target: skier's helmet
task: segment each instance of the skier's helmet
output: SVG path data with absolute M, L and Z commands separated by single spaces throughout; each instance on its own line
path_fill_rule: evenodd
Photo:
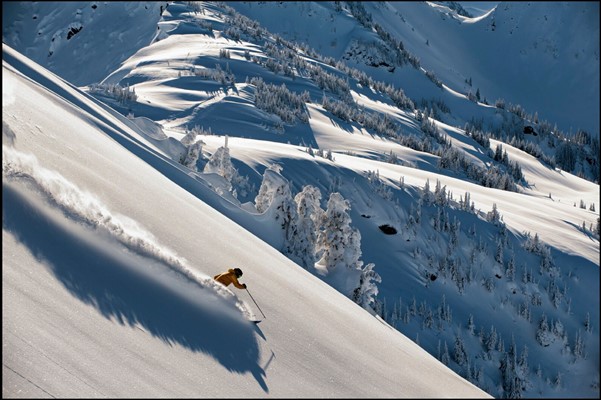
M 235 268 L 234 270 L 236 277 L 240 278 L 243 274 L 242 270 L 239 268 Z

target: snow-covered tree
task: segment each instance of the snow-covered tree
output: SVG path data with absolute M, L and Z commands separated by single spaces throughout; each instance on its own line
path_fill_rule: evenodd
M 498 225 L 501 217 L 499 212 L 498 211 L 496 203 L 493 203 L 493 207 L 491 211 L 487 213 L 486 218 L 487 221 L 492 223 L 496 225 Z
M 584 325 L 586 332 L 592 332 L 592 329 L 590 317 L 590 313 L 588 312 L 587 311 L 585 318 Z
M 447 206 L 448 204 L 447 194 L 446 189 L 446 184 L 445 186 L 441 186 L 441 182 L 437 179 L 434 194 L 434 203 L 440 206 Z
M 543 245 L 540 241 L 538 234 L 536 232 L 534 237 L 531 236 L 529 232 L 526 233 L 526 238 L 525 242 L 523 246 L 527 251 L 532 252 L 538 254 L 541 252 Z
M 422 192 L 421 195 L 422 203 L 426 205 L 430 205 L 433 201 L 434 198 L 432 193 L 430 190 L 430 186 L 429 179 L 427 179 Z
M 458 334 L 456 337 L 455 335 L 455 341 L 453 355 L 453 359 L 458 365 L 462 366 L 466 364 L 468 357 L 463 340 Z
M 186 152 L 182 159 L 182 164 L 187 167 L 191 169 L 196 170 L 196 165 L 202 153 L 202 148 L 205 144 L 201 139 L 189 145 Z
M 321 274 L 327 275 L 330 284 L 366 308 L 372 304 L 372 298 L 377 292 L 376 283 L 380 281 L 379 275 L 373 271 L 373 263 L 363 268 L 363 263 L 360 259 L 361 255 L 360 245 L 361 237 L 359 230 L 351 228 L 351 218 L 348 212 L 351 208 L 349 203 L 339 192 L 334 192 L 330 195 L 317 241 L 317 252 L 319 260 L 315 265 Z
M 437 308 L 437 314 L 439 322 L 439 326 L 442 327 L 443 322 L 450 323 L 452 322 L 452 314 L 450 306 L 446 301 L 446 297 L 443 293 L 441 303 Z
M 196 137 L 200 134 L 207 134 L 207 132 L 205 132 L 203 128 L 202 128 L 197 125 L 196 125 L 190 130 L 186 129 L 186 133 L 184 137 L 181 139 L 181 143 L 185 146 L 189 146 L 196 141 Z
M 240 175 L 237 170 L 233 165 L 227 143 L 227 135 L 225 141 L 225 145 L 217 149 L 210 158 L 203 170 L 204 173 L 214 173 L 223 177 L 227 186 L 226 188 L 236 199 L 238 190 L 244 197 L 249 189 L 248 178 Z
M 352 243 L 355 247 L 359 244 L 356 238 L 359 233 L 350 226 L 351 220 L 350 216 L 347 211 L 351 208 L 348 201 L 344 199 L 340 193 L 335 192 L 330 195 L 322 226 L 317 240 L 318 251 L 321 256 L 319 263 L 329 271 L 341 266 L 349 268 L 356 267 L 359 262 L 360 249 L 354 248 L 349 248 Z
M 306 185 L 294 198 L 297 208 L 298 219 L 297 224 L 297 234 L 292 243 L 290 249 L 290 256 L 306 268 L 313 267 L 316 260 L 316 245 L 319 227 L 324 211 L 320 208 L 321 193 L 319 189 L 310 185 Z
M 485 336 L 485 345 L 486 349 L 489 354 L 494 350 L 495 350 L 497 343 L 497 339 L 498 339 L 496 330 L 495 330 L 494 326 L 491 325 L 491 329 L 489 334 Z
M 282 171 L 282 167 L 277 164 L 272 164 L 264 172 L 261 186 L 255 200 L 255 206 L 258 212 L 263 213 L 268 209 L 273 200 L 276 189 L 278 186 L 278 182 L 281 182 L 280 173 Z
M 375 171 L 367 170 L 366 177 L 373 191 L 382 198 L 386 200 L 392 200 L 393 196 L 392 192 L 389 186 L 383 182 L 379 174 L 379 170 Z
M 502 376 L 502 384 L 504 391 L 503 397 L 508 398 L 522 398 L 523 392 L 529 385 L 528 377 L 529 369 L 527 359 L 528 350 L 525 345 L 519 360 L 518 357 L 514 336 L 512 334 L 512 342 L 509 350 L 501 360 L 500 369 Z
M 369 262 L 361 271 L 359 282 L 359 286 L 354 290 L 352 298 L 353 301 L 366 309 L 372 308 L 375 302 L 375 298 L 378 293 L 377 283 L 381 283 L 381 278 L 379 274 L 374 271 L 375 264 Z
M 497 144 L 494 155 L 493 159 L 496 161 L 502 161 L 503 159 L 503 148 L 501 144 Z
M 448 348 L 446 340 L 444 342 L 444 348 L 441 357 L 441 361 L 443 364 L 448 366 L 450 361 L 450 357 L 449 355 Z
M 515 253 L 512 251 L 510 258 L 507 264 L 505 273 L 508 281 L 513 281 L 515 276 Z
M 536 339 L 538 343 L 544 347 L 549 346 L 554 340 L 554 338 L 549 327 L 546 315 L 543 314 L 539 322 L 538 327 L 536 333 Z
M 564 297 L 564 295 L 561 289 L 557 284 L 554 278 L 549 281 L 549 282 L 547 286 L 547 292 L 551 301 L 551 302 L 556 309 L 560 307 L 559 306 Z
M 232 178 L 236 173 L 236 172 L 231 160 L 229 149 L 227 146 L 222 146 L 217 149 L 210 158 L 204 168 L 203 173 L 215 173 L 223 177 L 229 184 L 231 189 Z
M 475 327 L 473 314 L 470 314 L 468 318 L 467 327 L 469 332 L 470 332 L 473 336 Z
M 111 97 L 115 99 L 122 104 L 125 104 L 129 102 L 135 102 L 137 99 L 137 95 L 134 88 L 132 88 L 128 85 L 124 87 L 118 84 L 92 84 L 89 88 L 90 93 L 96 93 Z
M 495 255 L 495 261 L 501 264 L 503 264 L 503 256 L 504 250 L 503 241 L 501 237 L 498 237 L 497 240 Z
M 553 383 L 556 388 L 560 388 L 562 384 L 562 375 L 560 371 L 557 371 L 557 374 L 555 378 L 554 379 Z
M 310 102 L 310 96 L 306 91 L 301 94 L 289 91 L 284 83 L 280 86 L 266 83 L 259 77 L 255 77 L 251 79 L 250 83 L 255 85 L 255 105 L 259 108 L 280 117 L 283 122 L 289 124 L 293 124 L 297 119 L 304 123 L 308 123 L 308 115 L 305 104 L 306 102 Z
M 263 180 L 258 194 L 255 199 L 255 208 L 260 212 L 272 211 L 275 220 L 280 223 L 281 227 L 284 231 L 284 236 L 283 251 L 287 254 L 291 254 L 293 251 L 295 239 L 297 235 L 297 223 L 298 217 L 296 204 L 292 196 L 288 180 L 280 174 L 282 168 L 278 165 L 273 165 L 266 169 L 263 175 Z
M 459 206 L 460 204 L 460 209 L 469 212 L 474 212 L 474 208 L 475 208 L 474 204 L 471 200 L 471 193 L 466 191 L 464 199 L 461 195 L 460 197 Z
M 575 337 L 573 347 L 573 353 L 576 358 L 584 358 L 585 356 L 585 345 L 580 330 L 578 330 Z

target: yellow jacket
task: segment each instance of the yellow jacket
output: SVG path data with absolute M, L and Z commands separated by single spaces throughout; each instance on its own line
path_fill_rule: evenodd
M 235 287 L 239 288 L 240 289 L 245 289 L 247 285 L 243 284 L 240 284 L 233 269 L 229 269 L 228 272 L 216 275 L 214 278 L 217 281 L 226 286 L 228 286 L 233 283 Z

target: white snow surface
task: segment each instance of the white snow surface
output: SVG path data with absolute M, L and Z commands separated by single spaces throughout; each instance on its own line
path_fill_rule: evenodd
M 460 377 L 433 357 L 437 344 L 455 334 L 466 336 L 465 320 L 473 313 L 479 329 L 494 325 L 508 348 L 512 337 L 527 348 L 534 385 L 527 390 L 528 397 L 599 397 L 599 240 L 583 231 L 599 219 L 599 185 L 545 165 L 527 153 L 502 143 L 511 161 L 519 162 L 528 184 L 517 193 L 488 188 L 437 166 L 438 156 L 411 149 L 334 117 L 320 105 L 322 91 L 306 78 L 277 75 L 244 59 L 243 51 L 265 58 L 262 48 L 251 42 L 230 40 L 219 34 L 223 24 L 214 5 L 204 5 L 203 19 L 213 22 L 213 35 L 198 27 L 183 5 L 172 4 L 159 18 L 159 3 L 148 3 L 151 10 L 128 3 L 65 3 L 65 10 L 52 11 L 51 3 L 22 3 L 53 27 L 70 25 L 73 14 L 86 16 L 92 4 L 141 20 L 149 11 L 153 22 L 132 31 L 123 52 L 105 48 L 106 38 L 84 29 L 58 47 L 50 65 L 62 79 L 35 63 L 48 38 L 45 34 L 22 55 L 3 42 L 3 397 L 480 397 L 497 396 L 503 391 L 487 379 L 488 394 Z M 361 231 L 362 259 L 383 276 L 378 295 L 407 307 L 412 297 L 436 307 L 444 296 L 453 309 L 453 323 L 428 337 L 416 321 L 400 326 L 405 335 L 363 309 L 281 253 L 282 231 L 269 213 L 258 214 L 252 203 L 255 193 L 236 198 L 219 190 L 225 185 L 221 176 L 194 171 L 179 164 L 185 127 L 197 125 L 214 133 L 201 136 L 205 160 L 227 141 L 234 165 L 258 187 L 264 169 L 278 162 L 296 194 L 307 183 L 326 191 L 339 178 L 337 190 L 350 200 L 353 225 Z M 500 281 L 492 294 L 475 282 L 460 296 L 450 278 L 430 283 L 424 277 L 427 253 L 444 254 L 447 244 L 430 229 L 418 234 L 406 228 L 409 214 L 427 180 L 432 190 L 437 179 L 457 198 L 469 191 L 477 214 L 455 212 L 463 227 L 461 251 L 470 252 L 466 231 L 473 227 L 494 246 L 497 230 L 482 217 L 496 205 L 515 247 L 518 264 L 538 275 L 539 259 L 519 247 L 525 233 L 536 234 L 552 250 L 570 297 L 557 310 L 539 285 Z M 317 29 L 298 29 L 306 14 L 328 19 L 330 3 L 276 3 L 264 17 L 275 31 L 300 32 L 316 49 L 342 53 L 352 32 L 366 36 L 348 16 L 337 16 L 331 27 L 340 39 L 334 44 Z M 254 86 L 244 82 L 244 77 L 261 76 L 265 81 L 310 93 L 314 102 L 306 104 L 310 122 L 277 127 L 278 118 L 254 107 Z M 562 320 L 571 345 L 576 331 L 582 330 L 588 357 L 575 361 L 558 341 L 546 349 L 536 343 L 533 326 L 542 314 Z M 382 95 L 351 85 L 352 98 L 368 110 L 387 113 L 411 133 L 420 131 L 412 114 L 394 107 Z M 194 68 L 214 68 L 224 47 L 232 51 L 227 63 L 236 76 L 236 84 L 229 86 L 179 73 Z M 438 120 L 435 124 L 480 167 L 492 164 L 482 148 L 460 129 Z M 89 83 L 131 84 L 139 99 L 126 107 L 109 98 L 89 96 Z M 518 317 L 507 294 L 517 289 L 524 298 L 542 292 L 543 304 L 532 308 L 532 323 Z M 224 289 L 212 281 L 213 275 L 238 266 L 257 306 L 246 291 Z M 97 62 L 87 72 L 68 62 L 66 48 L 76 52 L 93 48 Z M 375 195 L 364 175 L 376 170 L 396 202 Z M 434 16 L 432 5 L 399 2 L 385 5 Z M 453 115 L 484 108 L 454 94 Z M 400 81 L 407 93 L 424 89 L 422 77 Z M 482 345 L 476 336 L 465 339 L 468 352 L 479 359 Z M 123 30 L 123 20 L 104 16 L 106 32 Z M 451 48 L 430 58 L 433 65 L 448 57 L 466 55 Z M 307 154 L 307 145 L 333 152 L 333 160 Z M 387 223 L 400 228 L 397 236 L 383 236 L 377 226 Z M 482 370 L 486 376 L 498 376 L 498 365 L 484 359 Z M 453 21 L 461 32 L 479 25 L 480 21 Z M 283 18 L 285 8 L 300 7 L 299 19 Z M 259 4 L 231 3 L 236 9 L 261 11 Z M 589 312 L 594 330 L 585 333 L 582 321 Z M 395 15 L 376 5 L 384 19 L 393 24 Z M 486 20 L 489 2 L 474 2 Z M 483 274 L 500 269 L 484 258 Z M 382 161 L 392 151 L 400 160 L 399 165 Z M 546 384 L 561 370 L 562 385 Z M 543 364 L 542 379 L 533 377 L 536 364 Z M 245 319 L 261 318 L 266 317 L 256 326 Z M 576 206 L 581 201 L 597 210 Z
M 411 341 L 203 202 L 209 191 L 175 164 L 151 149 L 121 117 L 3 44 L 3 357 L 3 397 L 444 397 L 487 397 L 486 393 L 465 381 Z M 245 291 L 221 290 L 209 277 L 235 266 L 244 268 L 243 279 L 266 318 L 258 326 L 248 321 L 234 301 L 243 302 L 242 308 L 261 318 L 261 314 Z M 159 172 L 160 168 L 173 173 L 179 185 Z
M 462 6 L 473 14 L 474 18 L 462 17 L 436 2 L 398 1 L 394 2 L 363 2 L 366 12 L 370 13 L 373 21 L 386 30 L 390 35 L 403 43 L 405 48 L 419 59 L 421 67 L 434 73 L 450 90 L 465 94 L 479 90 L 483 98 L 493 105 L 497 99 L 503 99 L 506 103 L 519 104 L 529 112 L 558 125 L 564 132 L 575 132 L 582 128 L 594 136 L 599 137 L 599 2 L 551 2 L 547 1 L 489 2 L 464 2 Z M 257 20 L 268 29 L 288 39 L 306 43 L 323 54 L 337 59 L 345 55 L 354 40 L 365 44 L 364 53 L 368 51 L 371 43 L 378 41 L 375 33 L 357 24 L 348 13 L 336 13 L 331 2 L 232 2 L 231 6 L 249 17 Z M 402 82 L 403 89 L 413 98 L 442 98 L 457 113 L 448 89 L 440 90 L 410 66 L 396 68 L 392 74 L 385 68 L 367 67 L 359 61 L 357 67 L 366 70 L 371 75 L 395 84 Z M 473 86 L 468 86 L 465 80 L 470 80 Z

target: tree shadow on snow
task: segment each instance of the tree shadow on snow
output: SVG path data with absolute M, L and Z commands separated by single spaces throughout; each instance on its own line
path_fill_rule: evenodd
M 38 195 L 25 194 L 24 186 L 3 182 L 3 228 L 11 233 L 39 259 L 72 294 L 85 303 L 93 306 L 106 318 L 124 325 L 137 326 L 170 345 L 179 345 L 192 351 L 210 355 L 229 371 L 238 374 L 251 373 L 265 392 L 270 392 L 264 379 L 266 373 L 259 365 L 260 359 L 259 348 L 256 336 L 257 327 L 245 320 L 239 311 L 209 288 L 202 288 L 164 266 L 158 261 L 132 253 L 110 236 L 76 222 L 54 207 L 48 207 L 47 202 Z M 114 251 L 120 248 L 124 251 Z

